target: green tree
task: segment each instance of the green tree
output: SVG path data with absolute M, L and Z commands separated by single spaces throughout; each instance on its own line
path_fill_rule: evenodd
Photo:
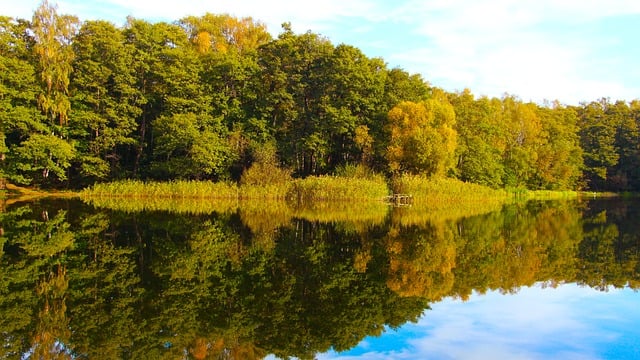
M 504 146 L 503 135 L 504 127 L 500 121 L 501 105 L 484 97 L 476 100 L 470 90 L 465 90 L 461 93 L 451 95 L 451 100 L 456 116 L 456 130 L 458 134 L 458 145 L 456 149 L 456 166 L 455 173 L 457 177 L 464 181 L 485 185 L 495 188 L 502 186 L 505 173 L 503 161 Z
M 616 125 L 615 146 L 619 156 L 619 162 L 609 170 L 610 175 L 608 179 L 608 187 L 612 189 L 625 191 L 638 189 L 638 179 L 640 179 L 640 132 L 638 128 L 638 120 L 637 115 L 634 116 L 632 107 L 628 104 L 622 101 L 616 101 L 615 103 L 608 106 L 605 111 L 606 116 Z M 635 105 L 637 113 L 637 101 Z
M 606 189 L 606 181 L 608 177 L 608 169 L 618 164 L 619 158 L 619 154 L 616 145 L 616 129 L 617 125 L 605 113 L 606 108 L 609 104 L 607 99 L 602 99 L 599 101 L 583 105 L 579 110 L 580 143 L 584 154 L 585 174 L 586 182 L 591 189 Z
M 212 128 L 207 125 L 211 122 L 205 117 L 204 119 L 190 113 L 188 114 L 177 114 L 170 116 L 161 116 L 154 121 L 154 152 L 156 159 L 153 166 L 161 177 L 196 179 L 211 178 L 217 178 L 225 175 L 228 167 L 233 160 L 233 152 L 229 145 L 228 141 Z
M 356 47 L 341 44 L 335 48 L 327 62 L 317 74 L 318 78 L 314 78 L 312 82 L 324 85 L 322 89 L 322 103 L 319 107 L 319 116 L 325 119 L 321 120 L 323 136 L 328 139 L 330 150 L 328 162 L 330 167 L 334 168 L 339 165 L 362 161 L 364 155 L 363 146 L 373 147 L 374 138 L 369 136 L 368 130 L 374 127 L 376 117 L 381 107 L 386 77 L 385 64 L 379 59 L 369 59 Z
M 252 112 L 254 118 L 266 122 L 276 141 L 283 161 L 298 173 L 304 175 L 323 171 L 330 151 L 330 143 L 324 131 L 324 116 L 319 112 L 325 96 L 329 96 L 322 91 L 324 84 L 319 77 L 323 65 L 329 58 L 334 48 L 328 40 L 310 32 L 298 36 L 285 26 L 284 30 L 277 39 L 259 48 L 258 63 L 262 70 L 255 82 L 257 98 Z
M 418 74 L 411 74 L 399 68 L 394 68 L 387 71 L 387 74 L 385 84 L 385 93 L 384 97 L 387 109 L 390 109 L 395 106 L 404 101 L 419 102 L 427 99 L 431 91 L 427 82 Z
M 23 184 L 43 184 L 48 180 L 50 175 L 54 178 L 61 181 L 67 179 L 66 171 L 70 166 L 72 161 L 76 155 L 75 148 L 63 139 L 53 135 L 49 135 L 33 134 L 19 145 L 13 148 L 8 160 L 12 167 L 11 172 L 12 174 L 11 179 Z
M 75 58 L 73 64 L 75 70 L 72 77 L 70 86 L 73 92 L 71 100 L 73 121 L 70 132 L 78 142 L 78 170 L 82 183 L 90 179 L 99 180 L 123 176 L 122 169 L 122 150 L 135 145 L 136 119 L 141 115 L 142 95 L 135 87 L 135 75 L 131 66 L 133 62 L 133 48 L 125 42 L 122 32 L 110 23 L 103 21 L 88 21 L 83 24 L 73 43 Z
M 37 98 L 40 90 L 31 53 L 34 40 L 28 35 L 29 23 L 24 20 L 16 20 L 5 17 L 0 17 L 0 149 L 1 177 L 13 177 L 12 170 L 15 170 L 14 164 L 8 159 L 12 148 L 28 138 L 32 132 L 48 133 L 48 127 L 44 124 L 42 116 L 37 107 Z
M 134 47 L 132 68 L 135 74 L 135 87 L 141 94 L 142 111 L 137 119 L 136 145 L 133 150 L 133 159 L 126 159 L 131 165 L 130 171 L 134 177 L 142 176 L 141 169 L 147 169 L 154 158 L 153 153 L 152 138 L 154 133 L 152 125 L 155 119 L 161 116 L 171 117 L 176 114 L 188 114 L 207 115 L 210 111 L 211 97 L 203 91 L 203 85 L 200 79 L 202 68 L 195 49 L 191 46 L 183 29 L 179 26 L 162 22 L 154 24 L 141 20 L 129 18 L 124 34 L 127 44 Z

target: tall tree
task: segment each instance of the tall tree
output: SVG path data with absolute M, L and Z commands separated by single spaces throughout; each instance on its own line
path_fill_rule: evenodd
M 578 188 L 582 175 L 583 161 L 578 132 L 578 118 L 574 109 L 563 106 L 556 102 L 550 107 L 542 107 L 537 110 L 543 129 L 542 133 L 543 141 L 538 149 L 535 164 L 535 173 L 529 184 L 529 188 L 540 189 L 569 190 Z
M 73 44 L 75 59 L 73 64 L 75 70 L 71 79 L 71 87 L 73 91 L 71 113 L 74 119 L 71 126 L 74 138 L 78 140 L 79 160 L 78 171 L 83 180 L 107 179 L 111 176 L 120 177 L 126 175 L 120 170 L 125 164 L 120 163 L 124 155 L 120 151 L 135 144 L 136 119 L 140 116 L 143 103 L 142 94 L 135 87 L 134 69 L 131 65 L 133 61 L 133 46 L 125 44 L 122 32 L 110 23 L 103 21 L 88 21 L 83 24 Z
M 57 15 L 57 5 L 50 4 L 48 0 L 43 0 L 34 13 L 32 21 L 32 29 L 35 42 L 34 50 L 38 58 L 40 76 L 43 86 L 43 90 L 39 97 L 39 104 L 42 111 L 46 113 L 52 124 L 66 125 L 68 121 L 68 115 L 70 108 L 70 103 L 68 97 L 69 80 L 72 69 L 73 52 L 71 48 L 71 44 L 79 23 L 76 17 L 68 15 Z
M 430 93 L 430 89 L 428 83 L 418 74 L 410 74 L 404 70 L 399 68 L 394 68 L 387 71 L 387 75 L 385 85 L 385 90 L 384 101 L 388 109 L 390 109 L 403 101 L 419 102 L 427 99 Z
M 329 139 L 330 149 L 328 161 L 331 168 L 349 162 L 357 162 L 362 160 L 364 145 L 372 148 L 374 139 L 368 133 L 375 125 L 376 116 L 381 109 L 386 77 L 386 69 L 384 63 L 379 59 L 369 59 L 356 47 L 341 44 L 336 47 L 327 62 L 312 81 L 321 84 L 323 101 L 320 106 L 320 115 L 326 119 L 322 121 L 324 136 Z
M 275 40 L 261 47 L 258 56 L 258 62 L 262 70 L 259 74 L 261 81 L 256 83 L 258 96 L 253 113 L 256 119 L 266 121 L 278 145 L 282 159 L 299 173 L 304 175 L 323 171 L 330 149 L 329 142 L 323 131 L 323 117 L 319 109 L 325 94 L 322 90 L 323 83 L 317 81 L 317 75 L 323 65 L 328 59 L 334 48 L 328 40 L 310 32 L 296 36 L 286 24 L 283 33 Z
M 146 169 L 153 160 L 153 134 L 152 125 L 155 119 L 161 116 L 171 117 L 175 114 L 209 114 L 211 103 L 210 95 L 205 93 L 201 79 L 202 67 L 195 50 L 190 44 L 184 31 L 180 26 L 161 22 L 154 24 L 142 20 L 130 18 L 124 32 L 126 43 L 134 46 L 133 64 L 136 80 L 136 88 L 144 98 L 142 112 L 138 118 L 137 143 L 134 148 L 131 171 L 134 176 L 141 176 L 141 169 Z M 213 122 L 219 119 L 211 118 Z
M 152 164 L 152 169 L 156 176 L 164 179 L 171 178 L 201 179 L 206 178 L 218 179 L 225 176 L 230 165 L 234 159 L 232 151 L 226 138 L 222 137 L 219 133 L 209 126 L 210 121 L 204 116 L 199 117 L 192 113 L 182 114 L 178 113 L 170 116 L 161 116 L 154 121 L 154 156 L 155 160 Z
M 466 89 L 461 93 L 449 95 L 456 114 L 456 130 L 458 134 L 458 145 L 456 151 L 456 166 L 455 175 L 462 180 L 496 188 L 502 186 L 505 172 L 503 161 L 504 146 L 503 135 L 504 130 L 500 115 L 502 107 L 500 102 L 492 101 L 485 97 L 476 100 L 471 92 Z
M 537 106 L 532 103 L 525 103 L 513 96 L 505 96 L 502 100 L 503 107 L 502 120 L 504 123 L 504 140 L 506 145 L 504 154 L 505 176 L 503 182 L 506 186 L 527 187 L 535 171 L 534 166 L 537 155 L 537 151 L 543 140 L 541 136 L 542 128 L 537 112 Z
M 610 169 L 608 181 L 610 188 L 620 190 L 637 190 L 640 178 L 640 133 L 637 115 L 638 105 L 637 103 L 628 104 L 623 101 L 618 101 L 606 107 L 605 113 L 611 122 L 616 124 L 615 146 L 619 157 L 618 163 Z M 631 108 L 635 105 L 635 109 Z
M 585 174 L 586 182 L 592 189 L 606 189 L 606 182 L 608 178 L 608 169 L 618 164 L 619 158 L 619 154 L 616 145 L 616 125 L 605 113 L 606 107 L 610 104 L 606 98 L 583 105 L 579 110 L 580 125 L 580 140 L 581 146 L 584 152 Z
M 33 40 L 28 34 L 29 23 L 24 20 L 16 20 L 6 17 L 0 17 L 0 157 L 1 171 L 0 178 L 8 177 L 11 181 L 14 174 L 10 171 L 15 160 L 11 149 L 27 139 L 32 132 L 47 132 L 48 128 L 43 122 L 42 116 L 37 108 L 37 98 L 39 91 L 39 85 L 31 55 Z

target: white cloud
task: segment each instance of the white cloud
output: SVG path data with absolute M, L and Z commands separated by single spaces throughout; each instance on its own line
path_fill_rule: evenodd
M 575 103 L 607 96 L 630 99 L 640 95 L 640 86 L 631 80 L 628 85 L 620 84 L 621 72 L 636 68 L 618 55 L 600 50 L 598 42 L 603 41 L 616 42 L 615 35 L 598 33 L 590 26 L 593 22 L 610 16 L 640 14 L 640 1 L 565 1 L 543 0 L 539 1 L 493 0 L 479 2 L 467 0 L 411 1 L 398 10 L 397 16 L 412 27 L 414 32 L 423 39 L 420 46 L 391 55 L 390 60 L 405 65 L 409 70 L 422 73 L 436 85 L 451 90 L 461 90 L 466 87 L 480 95 L 499 96 L 504 92 L 518 95 L 525 100 L 559 99 L 564 102 Z M 610 62 L 617 62 L 617 66 L 601 67 L 602 57 L 608 57 Z M 634 48 L 634 44 L 618 44 L 622 47 Z

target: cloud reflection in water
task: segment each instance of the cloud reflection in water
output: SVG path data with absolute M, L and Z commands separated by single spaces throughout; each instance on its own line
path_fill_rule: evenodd
M 357 347 L 347 352 L 322 354 L 318 359 L 550 359 L 640 359 L 640 293 L 627 289 L 611 289 L 607 293 L 571 284 L 553 288 L 534 287 L 523 288 L 516 294 L 503 295 L 499 292 L 489 292 L 483 295 L 475 294 L 467 301 L 448 299 L 432 305 L 432 310 L 427 311 L 417 324 L 407 324 L 397 331 L 389 331 L 379 338 L 367 338 Z

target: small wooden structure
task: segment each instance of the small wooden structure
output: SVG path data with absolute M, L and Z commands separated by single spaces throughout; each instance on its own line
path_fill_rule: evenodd
M 392 194 L 394 195 L 386 196 L 385 198 L 385 202 L 395 206 L 409 206 L 411 205 L 413 200 L 413 196 L 408 194 Z

